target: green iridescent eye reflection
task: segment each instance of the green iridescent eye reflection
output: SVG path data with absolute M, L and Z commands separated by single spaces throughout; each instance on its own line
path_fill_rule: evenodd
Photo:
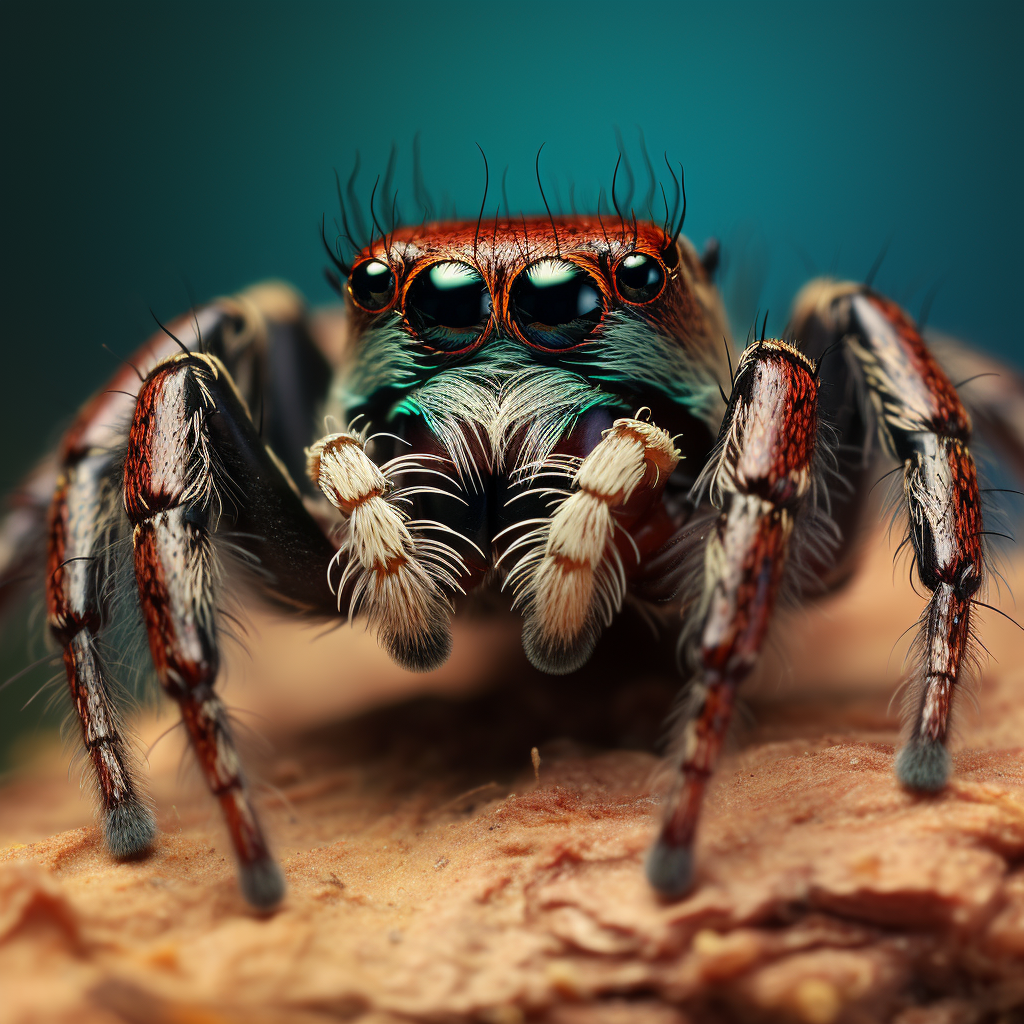
M 491 312 L 491 297 L 484 280 L 476 269 L 465 263 L 448 261 L 435 264 L 416 276 L 406 294 L 404 310 L 407 322 L 417 337 L 435 347 L 448 351 L 458 351 L 471 345 L 484 330 Z
M 576 345 L 590 337 L 600 322 L 605 309 L 603 298 L 596 282 L 582 269 L 566 261 L 558 259 L 543 259 L 526 268 L 513 283 L 510 295 L 511 313 L 524 337 L 532 344 L 545 349 L 564 349 Z

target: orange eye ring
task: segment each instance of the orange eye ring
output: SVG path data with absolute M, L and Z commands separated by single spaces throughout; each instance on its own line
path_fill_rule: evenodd
M 458 355 L 473 350 L 489 335 L 492 327 L 492 299 L 485 280 L 478 270 L 469 263 L 450 259 L 442 259 L 418 268 L 404 288 L 402 304 L 406 325 L 415 338 L 431 351 L 446 355 Z
M 378 258 L 374 257 L 356 264 L 349 275 L 347 283 L 347 291 L 353 302 L 358 308 L 368 313 L 377 314 L 388 308 L 394 300 L 397 293 L 397 279 L 393 269 L 388 263 Z
M 627 305 L 646 305 L 656 300 L 664 290 L 667 278 L 666 270 L 661 260 L 655 255 L 639 251 L 634 251 L 622 257 L 616 264 L 612 275 L 617 295 Z
M 577 348 L 591 340 L 600 327 L 608 308 L 607 287 L 583 267 L 564 259 L 548 257 L 536 261 L 524 268 L 513 281 L 509 290 L 509 316 L 514 330 L 520 339 L 533 348 L 548 353 L 556 354 Z

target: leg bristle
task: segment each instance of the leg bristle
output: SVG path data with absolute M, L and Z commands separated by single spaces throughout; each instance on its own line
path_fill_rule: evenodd
M 672 846 L 665 842 L 663 838 L 659 838 L 650 849 L 646 859 L 645 870 L 649 883 L 661 896 L 669 898 L 679 898 L 687 894 L 693 886 L 694 862 L 692 848 Z
M 137 800 L 128 800 L 116 805 L 104 813 L 102 826 L 105 846 L 112 856 L 118 860 L 130 860 L 142 857 L 149 853 L 156 839 L 157 829 L 152 813 L 146 805 Z
M 937 792 L 945 786 L 951 771 L 952 764 L 950 754 L 940 742 L 915 739 L 903 747 L 896 756 L 895 769 L 899 782 L 907 789 L 922 792 Z
M 239 887 L 246 901 L 256 909 L 264 911 L 273 910 L 285 896 L 286 886 L 283 874 L 278 864 L 269 857 L 250 864 L 239 865 L 238 879 Z

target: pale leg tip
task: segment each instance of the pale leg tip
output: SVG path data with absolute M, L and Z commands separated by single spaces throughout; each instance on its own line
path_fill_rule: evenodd
M 909 790 L 928 793 L 940 791 L 945 785 L 951 772 L 952 764 L 950 754 L 940 742 L 915 739 L 903 747 L 897 754 L 895 765 L 896 775 L 901 785 Z
M 647 878 L 652 887 L 664 898 L 679 898 L 687 894 L 693 887 L 694 861 L 692 848 L 670 846 L 660 837 L 651 848 L 647 856 L 645 868 Z
M 239 888 L 247 902 L 256 909 L 262 911 L 270 911 L 276 908 L 285 895 L 286 886 L 283 874 L 278 864 L 272 858 L 267 858 L 250 864 L 240 865 L 238 877 Z
M 130 860 L 142 857 L 149 853 L 156 839 L 157 829 L 152 813 L 148 807 L 136 798 L 118 804 L 103 813 L 103 832 L 105 847 L 116 860 Z

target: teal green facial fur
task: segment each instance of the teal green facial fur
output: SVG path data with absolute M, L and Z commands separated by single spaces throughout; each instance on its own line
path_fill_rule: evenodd
M 492 454 L 493 470 L 510 470 L 543 461 L 584 412 L 603 406 L 620 416 L 636 413 L 621 390 L 607 385 L 628 385 L 630 392 L 658 392 L 710 424 L 721 411 L 721 399 L 713 369 L 694 359 L 679 341 L 662 336 L 636 314 L 620 310 L 608 315 L 600 337 L 563 357 L 562 365 L 554 365 L 517 340 L 501 336 L 488 339 L 478 352 L 460 364 L 438 369 L 437 357 L 423 351 L 403 328 L 397 313 L 362 336 L 355 361 L 335 384 L 332 405 L 337 421 L 343 425 L 362 412 L 382 409 L 388 422 L 401 415 L 420 416 L 465 476 L 475 475 L 468 438 L 475 435 Z M 521 435 L 525 438 L 517 453 L 516 466 L 505 466 L 505 453 L 512 438 Z

